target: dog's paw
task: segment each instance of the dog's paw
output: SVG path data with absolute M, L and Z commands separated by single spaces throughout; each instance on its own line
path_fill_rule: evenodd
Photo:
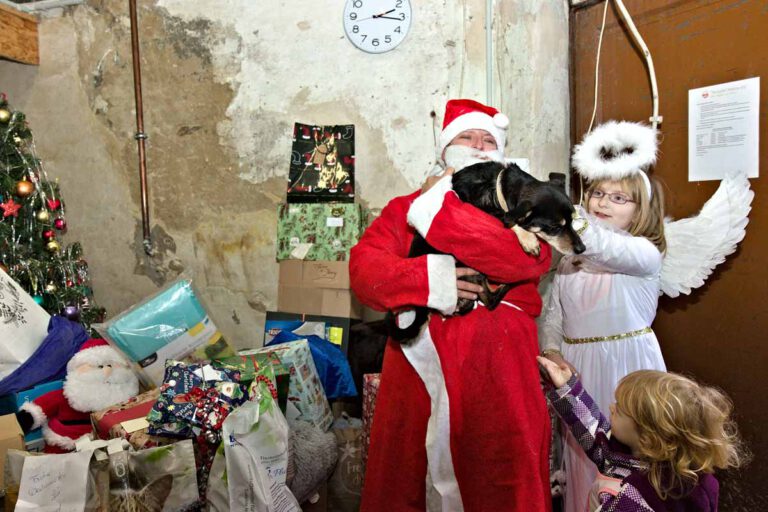
M 515 233 L 524 251 L 530 255 L 539 256 L 540 252 L 540 246 L 538 238 L 534 233 L 529 232 L 517 225 L 516 225 L 511 228 Z

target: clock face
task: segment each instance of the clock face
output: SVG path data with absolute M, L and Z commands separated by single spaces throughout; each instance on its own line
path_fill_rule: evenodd
M 369 53 L 382 53 L 392 50 L 402 42 L 408 32 L 411 22 L 411 9 L 410 0 L 347 0 L 345 5 L 343 22 L 347 38 L 358 48 Z

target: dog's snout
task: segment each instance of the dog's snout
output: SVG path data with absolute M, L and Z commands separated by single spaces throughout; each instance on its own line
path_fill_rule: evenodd
M 583 253 L 586 249 L 585 245 L 584 244 L 578 236 L 577 236 L 573 244 L 573 250 L 575 254 L 579 254 Z

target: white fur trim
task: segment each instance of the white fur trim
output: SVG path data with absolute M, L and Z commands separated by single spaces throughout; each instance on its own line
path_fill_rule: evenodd
M 422 194 L 414 200 L 409 209 L 407 216 L 408 223 L 416 229 L 425 239 L 435 217 L 441 208 L 444 200 L 445 194 L 452 191 L 452 180 L 451 176 L 446 176 L 441 179 L 426 192 Z
M 427 259 L 429 293 L 427 304 L 429 308 L 437 310 L 445 315 L 451 315 L 455 311 L 458 298 L 458 293 L 456 281 L 456 275 L 455 260 L 452 255 L 436 254 L 428 254 Z
M 412 325 L 415 320 L 416 316 L 415 310 L 408 310 L 400 313 L 396 315 L 397 326 L 401 329 L 405 329 Z
M 107 345 L 100 345 L 94 347 L 79 351 L 71 358 L 67 364 L 67 372 L 69 373 L 78 367 L 84 364 L 90 364 L 96 366 L 104 364 L 109 364 L 118 363 L 126 365 L 126 362 L 115 349 Z
M 506 128 L 497 125 L 494 121 L 494 117 L 504 114 L 497 114 L 493 117 L 483 112 L 475 111 L 464 114 L 458 117 L 445 127 L 440 134 L 438 142 L 438 159 L 442 156 L 443 151 L 457 135 L 466 130 L 477 129 L 486 131 L 492 135 L 496 141 L 498 151 L 503 155 L 503 151 L 506 143 Z
M 65 436 L 56 433 L 48 427 L 47 423 L 42 429 L 42 433 L 43 437 L 47 444 L 57 446 L 63 449 L 71 451 L 75 449 L 76 445 L 75 440 Z
M 411 343 L 403 346 L 403 353 L 423 382 L 430 397 L 431 411 L 427 426 L 426 443 L 428 466 L 428 478 L 425 484 L 430 483 L 432 489 L 427 490 L 428 497 L 433 491 L 439 494 L 439 508 L 430 506 L 428 510 L 459 512 L 464 510 L 460 492 L 453 464 L 450 444 L 451 438 L 450 409 L 449 398 L 439 357 L 428 327 Z
M 657 132 L 652 128 L 640 123 L 610 121 L 599 126 L 585 136 L 581 143 L 575 147 L 572 162 L 573 166 L 577 172 L 590 181 L 606 179 L 619 180 L 637 173 L 648 168 L 656 162 L 657 149 Z M 603 157 L 604 150 L 618 155 L 607 159 Z M 632 149 L 632 153 L 624 153 L 628 148 Z
M 29 401 L 23 404 L 20 408 L 21 411 L 25 411 L 29 413 L 33 418 L 33 422 L 32 429 L 36 429 L 47 423 L 48 419 L 47 416 L 41 407 L 33 402 Z

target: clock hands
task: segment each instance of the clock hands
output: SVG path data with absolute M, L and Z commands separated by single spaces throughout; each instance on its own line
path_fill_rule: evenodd
M 375 15 L 372 16 L 372 18 L 378 18 L 397 19 L 395 18 L 387 18 L 385 15 L 389 14 L 395 11 L 395 9 L 393 8 L 388 11 Z
M 401 18 L 392 17 L 381 15 L 382 16 L 377 16 L 377 18 L 382 19 L 388 19 L 392 20 L 401 21 Z

